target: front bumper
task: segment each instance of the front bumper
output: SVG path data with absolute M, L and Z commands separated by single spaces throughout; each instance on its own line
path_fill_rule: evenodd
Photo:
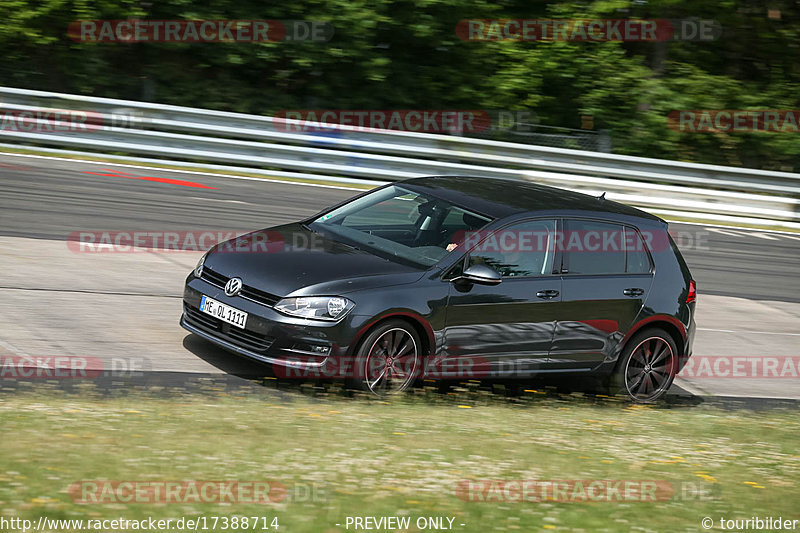
M 292 368 L 323 368 L 329 359 L 347 355 L 351 344 L 360 326 L 358 316 L 350 314 L 336 322 L 312 320 L 290 317 L 275 311 L 272 307 L 239 297 L 228 297 L 222 289 L 204 280 L 190 275 L 185 286 L 183 298 L 183 312 L 180 323 L 183 328 L 232 352 L 260 362 Z M 204 295 L 248 313 L 248 317 L 245 329 L 230 325 L 199 310 L 200 300 Z

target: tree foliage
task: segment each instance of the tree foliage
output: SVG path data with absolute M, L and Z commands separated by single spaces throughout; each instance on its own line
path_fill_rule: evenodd
M 548 4 L 523 0 L 370 0 L 290 0 L 270 4 L 255 0 L 95 0 L 5 0 L 0 6 L 0 85 L 158 102 L 262 114 L 289 109 L 523 109 L 533 111 L 541 124 L 581 128 L 581 116 L 592 115 L 595 128 L 609 130 L 614 152 L 646 156 L 784 170 L 800 171 L 798 133 L 695 133 L 670 130 L 666 118 L 671 111 L 685 109 L 800 109 L 800 10 L 795 0 L 584 0 Z M 476 18 L 604 18 L 685 19 L 691 17 L 716 20 L 724 30 L 718 39 L 708 42 L 464 42 L 454 32 L 458 20 Z M 90 43 L 71 41 L 66 32 L 71 20 L 117 20 L 130 18 L 155 19 L 299 19 L 327 21 L 336 28 L 330 42 L 202 43 Z

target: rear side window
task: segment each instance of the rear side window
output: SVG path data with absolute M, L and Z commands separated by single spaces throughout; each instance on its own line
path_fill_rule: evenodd
M 635 230 L 629 227 L 625 227 L 626 269 L 627 273 L 649 273 L 651 270 L 651 264 L 645 243 L 640 234 Z
M 600 275 L 604 274 L 647 273 L 651 272 L 651 263 L 645 242 L 635 229 L 611 222 L 572 219 L 565 221 L 565 230 L 558 240 L 563 253 L 562 267 L 568 274 Z
M 564 265 L 569 274 L 611 274 L 624 273 L 626 265 L 624 242 L 624 230 L 622 225 L 591 220 L 567 220 L 565 230 L 562 235 L 561 246 L 564 253 Z

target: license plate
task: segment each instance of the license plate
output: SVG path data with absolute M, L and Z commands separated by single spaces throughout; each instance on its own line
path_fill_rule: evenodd
M 206 296 L 202 296 L 200 304 L 200 310 L 205 313 L 225 322 L 244 329 L 248 315 L 247 313 L 217 301 Z

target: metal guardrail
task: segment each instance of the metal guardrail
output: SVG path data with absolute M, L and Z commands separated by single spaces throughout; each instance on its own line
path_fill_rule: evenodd
M 347 177 L 386 181 L 431 174 L 472 175 L 525 179 L 586 192 L 608 191 L 608 198 L 656 211 L 683 211 L 708 220 L 747 217 L 759 221 L 783 221 L 783 225 L 800 224 L 800 174 L 689 163 L 452 136 L 389 130 L 371 130 L 345 125 L 324 125 L 323 131 L 307 132 L 307 123 L 295 120 L 148 103 L 0 87 L 0 113 L 31 113 L 29 131 L 0 127 L 0 141 L 154 158 L 175 163 L 199 162 L 252 173 L 276 173 L 285 176 Z M 88 128 L 76 131 L 46 131 L 54 111 L 75 110 L 87 112 Z

